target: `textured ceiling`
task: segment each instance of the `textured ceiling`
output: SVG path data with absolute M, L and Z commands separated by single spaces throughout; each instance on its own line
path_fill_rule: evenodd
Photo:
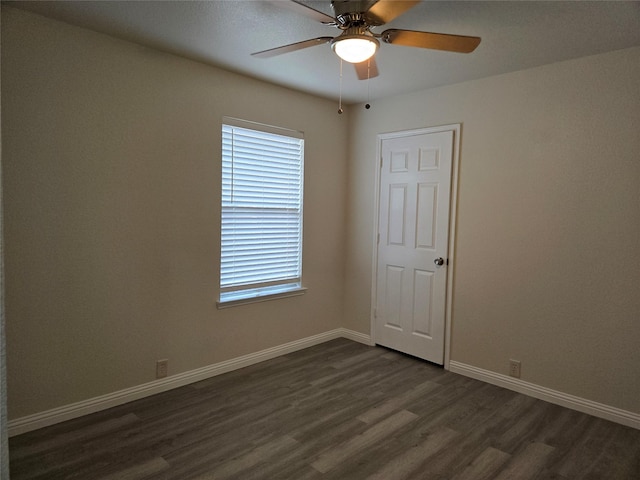
M 344 64 L 342 94 L 344 103 L 355 103 L 407 92 L 470 80 L 579 57 L 640 45 L 640 1 L 505 1 L 424 1 L 376 31 L 395 28 L 477 36 L 483 38 L 480 46 L 472 54 L 461 54 L 382 44 L 376 58 L 381 76 L 367 81 L 358 81 L 352 65 Z M 278 6 L 271 2 L 252 0 L 217 0 L 213 1 L 109 1 L 2 2 L 7 4 L 79 26 L 101 32 L 271 82 L 336 100 L 340 92 L 340 61 L 326 44 L 268 59 L 254 58 L 250 53 L 320 36 L 336 36 L 340 31 Z M 317 10 L 331 14 L 330 1 L 304 1 Z

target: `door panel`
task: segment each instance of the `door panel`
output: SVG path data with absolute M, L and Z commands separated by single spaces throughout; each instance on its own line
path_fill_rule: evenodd
M 436 184 L 418 184 L 417 212 L 416 243 L 416 248 L 420 248 L 433 249 L 435 245 L 435 224 L 438 188 Z
M 420 335 L 431 338 L 431 329 L 432 315 L 431 308 L 433 293 L 433 273 L 428 271 L 415 270 L 414 275 L 414 289 L 413 296 L 414 300 L 413 309 L 413 327 L 412 332 L 417 335 Z
M 399 246 L 404 246 L 405 242 L 404 238 L 405 232 L 406 208 L 406 202 L 407 190 L 406 185 L 389 185 L 389 214 L 387 234 L 389 244 Z
M 448 251 L 449 217 L 453 147 L 453 130 L 433 133 L 425 133 L 383 139 L 381 145 L 381 169 L 379 191 L 378 227 L 380 232 L 377 249 L 376 299 L 374 332 L 375 342 L 439 364 L 444 363 L 444 342 L 447 271 L 447 263 L 437 266 L 433 261 L 440 257 L 446 260 Z
M 403 287 L 403 280 L 404 268 L 387 264 L 386 269 L 385 283 L 386 281 L 385 294 L 386 311 L 387 313 L 386 326 L 397 329 L 401 329 L 402 285 Z

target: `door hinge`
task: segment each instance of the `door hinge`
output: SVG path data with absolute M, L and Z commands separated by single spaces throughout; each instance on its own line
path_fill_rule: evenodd
M 373 311 L 374 318 L 377 318 L 377 307 L 375 307 Z
M 383 158 L 381 155 L 380 160 L 380 169 L 382 169 L 383 165 Z
M 379 234 L 378 232 L 377 237 L 376 243 L 379 245 L 380 241 L 380 232 Z

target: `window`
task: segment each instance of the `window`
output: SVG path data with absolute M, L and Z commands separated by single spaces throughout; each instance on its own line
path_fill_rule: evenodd
M 221 240 L 220 307 L 304 293 L 301 285 L 302 261 L 302 192 L 304 139 L 302 133 L 226 118 L 222 127 L 222 185 Z

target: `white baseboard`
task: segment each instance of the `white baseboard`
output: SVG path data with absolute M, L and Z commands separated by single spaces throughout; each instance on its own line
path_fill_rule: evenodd
M 453 372 L 530 396 L 539 399 L 601 418 L 634 428 L 640 429 L 640 414 L 620 409 L 534 384 L 515 378 L 451 360 L 449 364 L 449 370 Z
M 370 346 L 375 345 L 370 335 L 343 328 L 340 328 L 340 337 L 341 337 L 357 342 Z
M 330 331 L 218 363 L 115 392 L 13 420 L 8 422 L 8 430 L 9 436 L 14 436 L 82 416 L 100 411 L 132 401 L 212 377 L 306 348 L 338 338 L 345 338 L 372 346 L 371 336 L 343 328 L 339 328 Z

